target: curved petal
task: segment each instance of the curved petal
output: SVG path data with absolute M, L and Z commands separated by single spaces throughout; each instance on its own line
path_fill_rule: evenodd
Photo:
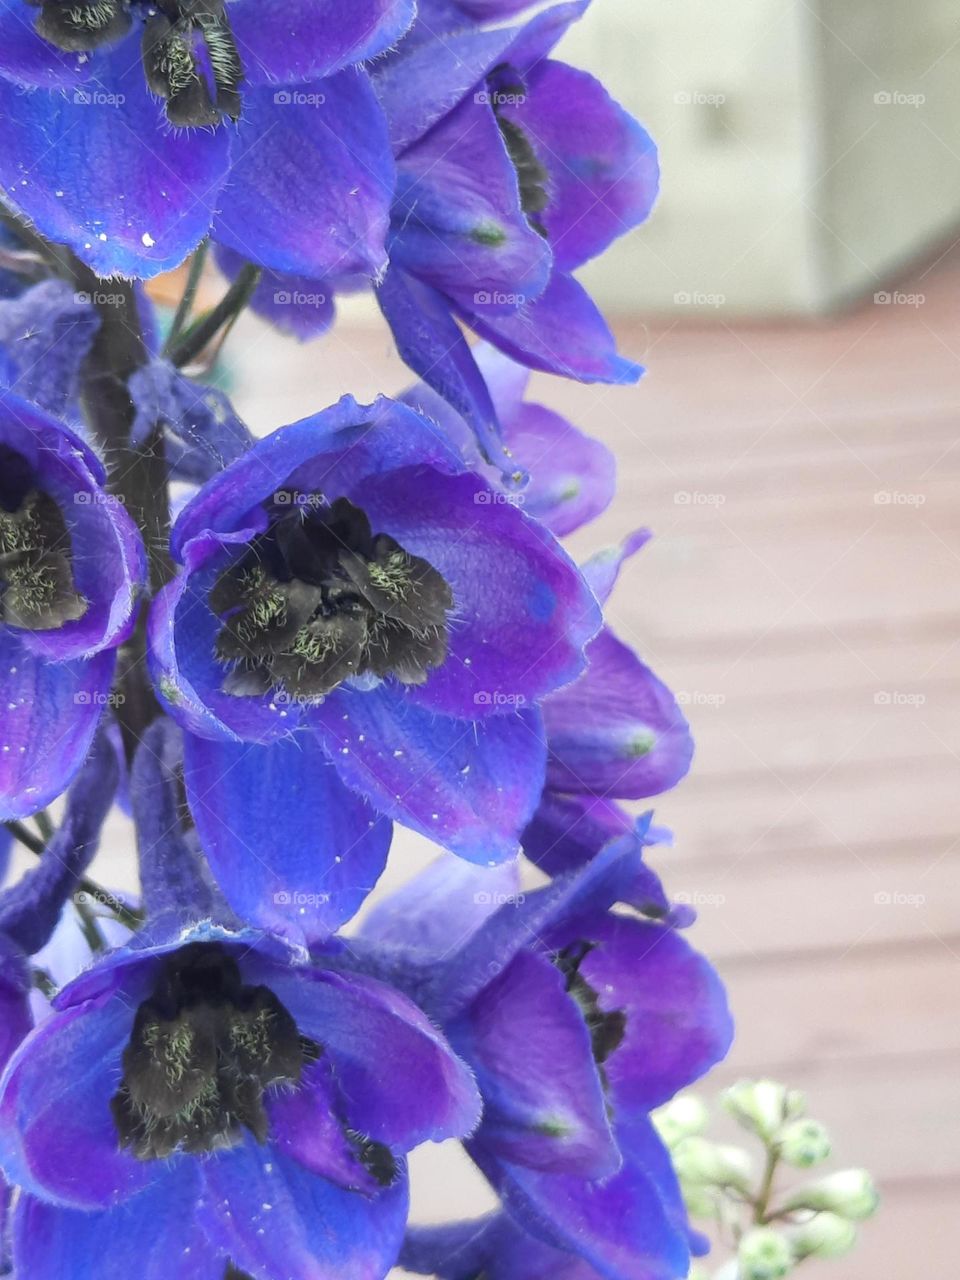
M 641 798 L 661 793 L 675 785 L 687 773 L 694 752 L 689 727 L 670 691 L 630 650 L 606 628 L 587 646 L 587 669 L 578 681 L 548 698 L 543 707 L 549 750 L 547 780 L 549 788 L 562 792 L 587 792 L 613 798 Z
M 620 1159 L 606 1114 L 606 1104 L 585 1018 L 566 988 L 565 976 L 547 957 L 524 950 L 491 982 L 449 1032 L 454 1047 L 473 1066 L 485 1105 L 478 1139 L 495 1156 L 549 1173 L 571 1173 L 590 1178 L 607 1177 L 619 1167 Z
M 78 390 L 78 375 L 100 325 L 98 313 L 67 281 L 47 279 L 28 288 L 17 297 L 0 303 L 0 344 L 12 366 L 4 380 L 20 396 L 39 405 L 49 413 L 63 416 L 74 409 Z
M 186 1163 L 126 1203 L 104 1212 L 87 1212 L 54 1206 L 23 1194 L 13 1214 L 13 1255 L 17 1273 L 39 1280 L 126 1280 L 135 1275 L 140 1280 L 168 1280 L 174 1258 L 176 1280 L 222 1280 L 225 1259 L 211 1250 L 200 1229 L 199 1169 Z
M 53 1016 L 31 1034 L 11 1060 L 0 1084 L 0 1164 L 10 1181 L 49 1201 L 84 1209 L 102 1209 L 124 1201 L 162 1177 L 165 1169 L 158 1162 L 144 1163 L 119 1148 L 116 1128 L 110 1110 L 110 1100 L 116 1088 L 122 1053 L 130 1034 L 137 999 L 130 1000 L 128 991 L 114 988 L 94 1001 L 84 1002 Z
M 673 1280 L 688 1273 L 689 1253 L 683 1206 L 670 1158 L 649 1121 L 645 1117 L 627 1124 L 618 1124 L 616 1134 L 625 1161 L 621 1171 L 605 1181 L 591 1182 L 569 1175 L 545 1174 L 493 1159 L 480 1143 L 468 1143 L 468 1149 L 500 1194 L 506 1209 L 523 1227 L 550 1245 L 577 1253 L 608 1280 Z
M 374 1198 L 343 1189 L 304 1169 L 289 1157 L 251 1142 L 205 1161 L 203 1175 L 209 1198 L 208 1233 L 223 1254 L 229 1256 L 237 1267 L 260 1280 L 281 1276 L 307 1280 L 329 1280 L 333 1275 L 354 1280 L 382 1280 L 399 1253 L 408 1207 L 408 1189 L 405 1175 Z
M 462 313 L 465 320 L 480 335 L 513 359 L 532 368 L 590 383 L 628 384 L 636 382 L 643 373 L 643 368 L 617 354 L 615 340 L 602 316 L 582 286 L 572 277 L 556 271 L 545 292 L 511 315 L 494 315 L 481 308 L 472 308 Z
M 548 59 L 537 66 L 525 85 L 522 101 L 502 107 L 503 114 L 523 130 L 549 174 L 549 202 L 542 216 L 559 271 L 572 271 L 603 251 L 615 239 L 648 218 L 658 191 L 659 171 L 655 145 L 640 124 L 614 101 L 598 81 L 585 72 Z
M 333 73 L 345 67 L 371 59 L 393 45 L 411 25 L 415 9 L 414 0 L 232 0 L 228 17 L 241 53 L 246 79 L 252 84 L 277 82 L 289 85 Z
M 391 534 L 409 553 L 426 559 L 448 582 L 454 597 L 447 658 L 420 686 L 409 689 L 408 700 L 445 715 L 475 719 L 527 706 L 575 679 L 584 667 L 583 647 L 601 624 L 596 600 L 562 547 L 516 507 L 474 475 L 444 476 L 425 468 L 406 468 L 381 477 L 369 477 L 357 491 L 357 500 L 377 530 Z
M 32 1022 L 29 1000 L 31 982 L 28 964 L 19 948 L 0 935 L 0 1071 L 31 1028 Z
M 5 707 L 0 743 L 0 821 L 25 817 L 44 807 L 64 791 L 85 760 L 110 692 L 115 661 L 114 652 L 106 651 L 89 659 L 55 663 L 31 653 L 8 628 L 0 626 L 0 699 Z
M 249 259 L 274 271 L 317 277 L 358 272 L 375 276 L 386 264 L 385 244 L 395 172 L 384 116 L 365 71 L 350 69 L 330 78 L 280 90 L 257 88 L 246 90 L 231 169 L 213 226 L 214 238 Z
M 68 95 L 44 91 L 26 94 L 8 80 L 0 79 L 0 123 L 5 142 L 0 152 L 0 185 L 6 202 L 50 240 L 66 244 L 100 275 L 152 276 L 177 266 L 205 235 L 228 167 L 228 137 L 224 128 L 213 131 L 174 131 L 165 122 L 162 104 L 147 91 L 136 46 L 125 43 L 98 58 L 95 77 Z
M 509 156 L 491 106 L 477 97 L 464 100 L 451 114 L 404 154 L 400 162 L 390 241 L 390 260 L 469 310 L 478 307 L 493 314 L 510 313 L 544 291 L 550 276 L 552 256 L 548 242 L 532 228 L 522 208 L 516 168 Z
M 643 527 L 632 532 L 619 544 L 602 549 L 590 557 L 581 567 L 584 576 L 600 602 L 605 605 L 610 597 L 625 563 L 648 543 L 653 536 L 651 531 Z
M 250 303 L 251 309 L 282 331 L 302 341 L 321 335 L 331 327 L 335 318 L 335 285 L 331 282 L 310 277 L 273 272 L 264 270 Z M 227 247 L 219 245 L 215 249 L 215 256 L 220 269 L 232 280 L 247 260 Z
M 399 1263 L 404 1270 L 448 1280 L 470 1280 L 480 1274 L 492 1280 L 597 1280 L 597 1273 L 575 1253 L 557 1249 L 526 1233 L 503 1212 L 480 1219 L 436 1227 L 409 1227 Z
M 207 860 L 229 904 L 241 918 L 285 936 L 293 942 L 311 944 L 325 939 L 356 913 L 384 869 L 391 840 L 391 825 L 344 785 L 314 736 L 301 733 L 267 745 L 210 741 L 191 735 L 186 736 L 184 767 L 188 801 Z
M 453 1053 L 443 1036 L 410 1000 L 381 981 L 317 968 L 303 969 L 280 968 L 252 957 L 246 968 L 272 989 L 295 1019 L 301 1032 L 321 1044 L 334 1069 L 346 1123 L 363 1135 L 404 1153 L 426 1141 L 439 1141 L 471 1132 L 479 1117 L 479 1098 L 470 1071 Z
M 633 828 L 633 818 L 613 802 L 587 794 L 566 795 L 546 789 L 533 819 L 523 833 L 524 854 L 549 876 L 556 876 L 583 866 L 610 840 L 629 833 Z
M 596 944 L 580 964 L 580 972 L 598 995 L 599 1004 L 605 1011 L 622 1010 L 626 1016 L 625 1038 L 605 1063 L 612 1099 L 618 1115 L 650 1112 L 701 1077 L 727 1054 L 733 1037 L 733 1026 L 724 987 L 713 967 L 675 930 L 627 916 L 597 913 L 585 920 L 571 922 L 554 940 L 561 942 L 586 939 Z
M 345 783 L 369 799 L 377 809 L 470 860 L 490 865 L 514 857 L 518 850 L 519 834 L 534 810 L 542 788 L 545 750 L 540 734 L 539 715 L 530 711 L 491 716 L 480 722 L 443 717 L 415 705 L 404 693 L 383 686 L 367 693 L 339 688 L 322 706 L 309 710 L 310 720 Z

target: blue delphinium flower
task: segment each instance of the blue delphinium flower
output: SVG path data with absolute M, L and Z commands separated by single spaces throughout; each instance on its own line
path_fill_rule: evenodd
M 435 425 L 402 404 L 383 399 L 364 407 L 347 397 L 334 407 L 267 437 L 203 488 L 178 519 L 170 545 L 183 570 L 153 603 L 151 648 L 156 688 L 188 733 L 185 770 L 188 797 L 210 862 L 233 907 L 249 920 L 283 930 L 335 928 L 350 897 L 327 893 L 338 886 L 355 886 L 351 915 L 382 869 L 390 836 L 385 813 L 471 859 L 490 863 L 512 856 L 543 789 L 545 753 L 537 702 L 583 670 L 583 647 L 600 624 L 596 600 L 574 565 L 551 536 L 472 473 Z M 286 897 L 293 888 L 305 896 L 298 910 Z
M 507 1214 L 501 1211 L 489 1214 L 480 1219 L 451 1223 L 433 1227 L 417 1227 L 408 1229 L 400 1259 L 403 1268 L 416 1274 L 435 1276 L 442 1280 L 471 1280 L 480 1275 L 496 1280 L 593 1280 L 610 1273 L 598 1271 L 578 1255 L 557 1248 L 526 1232 Z M 650 1280 L 655 1273 L 647 1269 L 640 1273 L 644 1280 Z
M 178 820 L 177 781 L 170 750 L 172 727 L 161 720 L 149 730 L 134 767 L 132 793 L 142 855 L 142 886 L 151 926 L 66 987 L 54 1001 L 55 1012 L 16 1050 L 0 1083 L 0 1165 L 22 1190 L 12 1220 L 16 1272 L 39 1280 L 170 1276 L 222 1280 L 226 1260 L 255 1276 L 317 1278 L 341 1273 L 379 1280 L 397 1258 L 407 1213 L 405 1153 L 419 1143 L 468 1133 L 477 1120 L 478 1100 L 470 1074 L 410 1000 L 378 981 L 339 973 L 293 955 L 269 939 L 218 921 L 219 906 L 193 860 L 193 845 Z
M 99 460 L 77 435 L 35 405 L 8 391 L 0 394 L 0 701 L 4 708 L 0 750 L 0 820 L 32 814 L 63 791 L 84 760 L 110 692 L 117 647 L 129 633 L 145 568 L 141 538 L 122 505 L 104 490 L 105 472 Z
M 394 174 L 383 118 L 361 63 L 394 44 L 412 20 L 413 0 L 311 0 L 265 4 L 255 0 L 181 0 L 156 6 L 137 0 L 0 0 L 0 196 L 49 240 L 66 244 L 101 275 L 149 276 L 178 264 L 215 223 L 218 238 L 266 266 L 321 275 L 331 271 L 377 273 L 384 263 L 383 239 Z
M 640 842 L 631 836 L 608 844 L 587 867 L 524 896 L 505 878 L 447 859 L 373 910 L 362 931 L 371 953 L 356 945 L 346 962 L 401 975 L 476 1074 L 484 1104 L 483 1120 L 466 1148 L 500 1195 L 507 1211 L 526 1230 L 556 1248 L 577 1254 L 609 1278 L 678 1277 L 686 1274 L 690 1246 L 683 1207 L 669 1157 L 649 1119 L 649 1113 L 708 1070 L 730 1047 L 731 1023 L 722 986 L 712 967 L 687 944 L 665 914 L 662 889 L 642 860 Z M 630 903 L 660 919 L 609 910 L 616 902 Z

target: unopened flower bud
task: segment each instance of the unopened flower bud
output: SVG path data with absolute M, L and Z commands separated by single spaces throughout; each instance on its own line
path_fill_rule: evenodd
M 857 1233 L 855 1226 L 848 1220 L 832 1213 L 824 1212 L 816 1215 L 792 1233 L 791 1240 L 797 1260 L 809 1257 L 827 1258 L 840 1256 L 848 1252 L 856 1243 Z
M 830 1212 L 854 1221 L 868 1218 L 876 1209 L 879 1198 L 876 1188 L 869 1173 L 862 1169 L 850 1169 L 836 1172 L 796 1190 L 787 1200 L 784 1207 L 788 1210 L 805 1209 Z
M 706 1127 L 709 1119 L 709 1114 L 703 1102 L 693 1094 L 680 1094 L 652 1115 L 653 1122 L 661 1138 L 668 1147 L 672 1149 L 684 1138 L 702 1133 Z
M 783 1161 L 795 1167 L 804 1168 L 811 1167 L 827 1159 L 831 1152 L 830 1138 L 824 1126 L 813 1119 L 799 1119 L 788 1123 L 781 1133 L 778 1143 L 778 1148 Z
M 782 1234 L 769 1228 L 762 1227 L 749 1231 L 742 1239 L 737 1252 L 740 1280 L 779 1280 L 789 1274 L 794 1264 L 794 1255 L 789 1242 Z
M 749 1193 L 752 1179 L 752 1163 L 747 1153 L 739 1148 L 717 1144 L 700 1137 L 695 1136 L 684 1139 L 671 1154 L 678 1177 L 683 1184 L 702 1184 L 725 1187 L 732 1187 L 744 1193 Z
M 804 1095 L 772 1080 L 742 1081 L 729 1088 L 721 1097 L 722 1103 L 731 1115 L 745 1128 L 757 1134 L 766 1141 L 770 1141 L 786 1121 L 802 1116 L 805 1109 Z

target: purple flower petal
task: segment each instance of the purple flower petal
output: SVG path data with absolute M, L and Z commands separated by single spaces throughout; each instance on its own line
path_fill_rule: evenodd
M 543 707 L 549 750 L 547 780 L 549 788 L 562 792 L 587 792 L 613 798 L 644 798 L 670 789 L 687 773 L 693 755 L 693 743 L 688 726 L 671 692 L 631 651 L 606 628 L 587 646 L 587 670 L 578 681 L 548 698 Z
M 495 715 L 478 722 L 440 716 L 416 705 L 406 694 L 385 685 L 366 693 L 339 688 L 309 718 L 345 783 L 369 799 L 377 809 L 470 860 L 490 864 L 511 858 L 518 852 L 519 835 L 536 806 L 543 783 L 544 746 L 539 733 L 539 717 L 532 711 Z
M 409 1227 L 399 1262 L 402 1269 L 447 1280 L 467 1280 L 481 1274 L 492 1280 L 597 1280 L 597 1272 L 574 1253 L 557 1249 L 526 1233 L 506 1213 L 490 1214 L 482 1219 L 432 1227 Z
M 333 73 L 345 67 L 371 59 L 393 45 L 411 25 L 415 8 L 413 0 L 232 0 L 228 17 L 241 53 L 246 79 L 252 84 L 277 82 L 289 85 Z
M 405 1175 L 373 1198 L 343 1189 L 305 1170 L 295 1161 L 268 1147 L 259 1147 L 251 1140 L 241 1147 L 206 1160 L 202 1171 L 210 1203 L 204 1219 L 211 1239 L 241 1269 L 259 1277 L 294 1277 L 298 1280 L 329 1280 L 333 1276 L 348 1276 L 358 1280 L 380 1280 L 394 1263 L 401 1244 L 409 1200 Z
M 300 1031 L 322 1045 L 342 1086 L 343 1119 L 360 1133 L 400 1151 L 408 1151 L 423 1142 L 462 1136 L 474 1128 L 479 1115 L 479 1098 L 470 1073 L 439 1032 L 409 999 L 374 979 L 314 968 L 298 970 L 267 964 L 251 956 L 250 971 L 274 991 L 299 1024 Z
M 365 71 L 350 69 L 326 79 L 286 89 L 258 88 L 247 90 L 229 180 L 223 191 L 213 229 L 214 238 L 244 257 L 274 271 L 320 278 L 332 274 L 358 272 L 375 276 L 386 264 L 385 242 L 395 171 L 383 114 Z
M 205 235 L 229 164 L 227 130 L 172 130 L 165 122 L 162 103 L 147 92 L 136 44 L 128 41 L 98 58 L 95 77 L 66 96 L 54 91 L 27 92 L 0 78 L 0 123 L 5 137 L 0 154 L 0 189 L 6 202 L 50 240 L 66 244 L 100 275 L 152 276 L 177 266 Z
M 555 876 L 580 868 L 611 840 L 630 833 L 633 829 L 633 818 L 615 803 L 592 795 L 565 795 L 546 789 L 535 815 L 522 836 L 525 855 L 548 875 Z
M 0 934 L 0 1073 L 14 1051 L 30 1030 L 32 1023 L 29 1000 L 31 983 L 28 965 L 19 948 Z M 0 1188 L 4 1184 L 0 1175 Z
M 88 660 L 79 659 L 57 664 L 28 650 L 10 628 L 0 627 L 0 697 L 5 708 L 0 736 L 0 821 L 25 817 L 44 807 L 64 791 L 85 760 L 110 691 L 115 663 L 114 652 L 106 651 Z
M 312 734 L 301 733 L 267 745 L 209 741 L 190 734 L 186 736 L 184 771 L 190 808 L 210 867 L 228 902 L 240 917 L 298 943 L 322 941 L 355 914 L 385 868 L 392 826 L 345 786 Z
M 408 699 L 447 716 L 476 719 L 532 704 L 551 691 L 575 679 L 584 668 L 583 648 L 601 623 L 596 601 L 564 550 L 520 510 L 473 475 L 442 476 L 425 468 L 409 468 L 366 480 L 356 497 L 376 529 L 390 534 L 410 553 L 424 558 L 445 577 L 454 595 L 448 658 L 421 686 L 410 689 Z
M 250 308 L 281 331 L 303 342 L 326 332 L 334 323 L 336 283 L 311 277 L 264 271 L 251 299 Z M 247 260 L 233 250 L 217 245 L 215 251 L 216 263 L 231 280 Z
M 547 61 L 538 64 L 526 83 L 522 103 L 504 105 L 502 114 L 521 128 L 549 173 L 549 202 L 542 216 L 559 271 L 572 271 L 605 250 L 612 241 L 648 218 L 657 193 L 659 177 L 656 149 L 647 132 L 606 91 L 594 77 L 559 62 Z
M 628 535 L 621 544 L 606 548 L 595 553 L 581 566 L 583 574 L 594 593 L 602 604 L 607 603 L 618 580 L 621 571 L 625 563 L 648 543 L 653 536 L 650 530 L 641 528 Z
M 38 1280 L 112 1280 L 167 1280 L 175 1274 L 177 1280 L 222 1280 L 226 1260 L 209 1247 L 198 1222 L 201 1214 L 199 1168 L 186 1162 L 123 1205 L 101 1212 L 84 1212 L 47 1204 L 30 1196 L 22 1195 L 13 1216 L 13 1250 L 17 1273 Z M 84 1162 L 84 1153 L 75 1152 L 72 1159 Z
M 462 312 L 464 319 L 477 333 L 513 359 L 532 368 L 590 383 L 628 384 L 638 381 L 644 370 L 617 353 L 615 340 L 602 316 L 582 286 L 570 276 L 556 271 L 545 292 L 511 315 L 493 315 L 475 307 Z
M 574 1173 L 589 1178 L 607 1177 L 619 1167 L 620 1159 L 606 1114 L 606 1104 L 585 1018 L 566 988 L 565 976 L 547 957 L 524 950 L 492 981 L 450 1031 L 452 1042 L 474 1069 L 484 1101 L 483 1122 L 477 1138 L 500 1159 L 513 1160 L 546 1173 Z
M 117 1133 L 109 1106 L 119 1075 L 121 1055 L 130 1034 L 135 1006 L 147 991 L 141 990 L 131 998 L 130 983 L 136 981 L 137 973 L 124 974 L 124 989 L 110 989 L 95 1001 L 82 1003 L 51 1017 L 31 1034 L 12 1058 L 0 1084 L 0 1165 L 7 1177 L 27 1191 L 56 1203 L 86 1209 L 106 1208 L 129 1198 L 163 1177 L 164 1165 L 142 1162 L 119 1148 Z
M 72 411 L 78 388 L 78 375 L 101 322 L 96 310 L 64 280 L 46 280 L 28 289 L 17 298 L 0 304 L 0 341 L 13 365 L 7 381 L 16 394 L 39 405 L 49 413 L 62 416 Z

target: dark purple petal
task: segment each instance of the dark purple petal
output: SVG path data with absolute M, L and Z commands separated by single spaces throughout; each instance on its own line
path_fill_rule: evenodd
M 634 821 L 631 815 L 611 801 L 589 795 L 565 795 L 548 790 L 544 794 L 536 813 L 523 834 L 523 845 L 526 856 L 548 875 L 555 876 L 582 867 L 609 841 L 632 831 Z
M 347 1138 L 339 1101 L 336 1081 L 331 1065 L 324 1057 L 306 1067 L 302 1080 L 296 1088 L 277 1092 L 266 1100 L 272 1142 L 277 1149 L 297 1162 L 303 1169 L 326 1179 L 345 1189 L 374 1195 L 382 1188 L 373 1175 L 360 1159 L 357 1147 Z
M 29 1031 L 32 1024 L 29 1000 L 31 983 L 28 965 L 19 947 L 0 935 L 0 1073 L 16 1048 Z M 0 1188 L 4 1184 L 0 1175 Z
M 215 239 L 248 259 L 274 271 L 320 278 L 332 274 L 358 272 L 375 276 L 386 264 L 385 242 L 395 170 L 383 115 L 365 71 L 350 69 L 326 79 L 280 90 L 263 88 L 247 89 L 229 179 L 223 191 L 213 229 Z
M 226 1260 L 211 1249 L 202 1233 L 199 1167 L 186 1163 L 157 1180 L 156 1184 L 115 1208 L 99 1212 L 85 1212 L 47 1204 L 30 1196 L 21 1196 L 13 1217 L 13 1250 L 17 1273 L 35 1280 L 131 1280 L 173 1280 L 222 1280 Z M 84 1162 L 84 1153 L 77 1151 L 72 1158 Z
M 102 734 L 94 743 L 91 751 L 69 793 L 64 814 L 37 865 L 16 885 L 0 895 L 0 934 L 16 943 L 26 955 L 33 955 L 47 943 L 56 927 L 64 905 L 97 851 L 102 824 L 110 808 L 116 788 L 119 772 L 113 748 Z
M 462 1136 L 474 1129 L 480 1112 L 479 1098 L 470 1073 L 438 1031 L 409 999 L 382 983 L 372 979 L 315 968 L 295 970 L 250 958 L 249 971 L 273 990 L 296 1020 L 301 1032 L 323 1046 L 340 1084 L 343 1116 L 348 1125 L 364 1135 L 400 1151 L 407 1151 L 424 1142 Z
M 490 983 L 460 1020 L 449 1028 L 452 1043 L 474 1070 L 484 1101 L 483 1121 L 478 1137 L 492 1154 L 549 1173 L 572 1173 L 591 1178 L 607 1177 L 619 1167 L 620 1159 L 606 1115 L 606 1104 L 584 1016 L 567 990 L 565 977 L 549 958 L 524 950 Z
M 26 0 L 0 0 L 0 76 L 28 87 L 39 86 L 51 87 L 72 86 L 89 78 L 91 71 L 90 54 L 69 53 L 59 50 L 36 33 L 34 25 L 39 10 Z
M 263 513 L 258 506 L 280 490 L 321 491 L 332 497 L 348 495 L 367 476 L 418 464 L 455 472 L 465 469 L 463 460 L 438 427 L 402 404 L 381 396 L 371 405 L 361 405 L 351 396 L 344 396 L 337 404 L 265 437 L 240 459 L 206 485 L 201 493 L 185 508 L 174 528 L 171 545 L 174 556 L 182 561 L 185 544 L 207 530 L 225 534 L 248 528 L 250 536 L 263 528 Z
M 627 916 L 596 912 L 581 921 L 571 920 L 549 938 L 560 945 L 586 939 L 596 944 L 580 965 L 580 972 L 597 993 L 600 1005 L 605 1011 L 622 1010 L 626 1015 L 625 1038 L 605 1064 L 612 1100 L 618 1114 L 648 1112 L 664 1104 L 679 1091 L 695 1082 L 726 1055 L 732 1041 L 733 1027 L 724 988 L 714 968 L 673 929 Z
M 495 315 L 476 307 L 463 311 L 464 319 L 483 337 L 513 359 L 529 367 L 591 383 L 597 382 L 623 384 L 636 382 L 642 374 L 642 368 L 617 354 L 615 340 L 601 314 L 581 285 L 570 276 L 556 272 L 545 292 L 512 315 Z
M 100 275 L 152 276 L 177 266 L 206 234 L 228 166 L 227 130 L 173 130 L 165 121 L 162 103 L 147 92 L 135 40 L 98 57 L 95 77 L 65 96 L 56 92 L 27 92 L 0 78 L 0 120 L 5 142 L 0 152 L 0 189 L 6 202 L 50 240 L 66 244 Z
M 399 1263 L 406 1270 L 447 1280 L 470 1280 L 481 1274 L 492 1280 L 597 1280 L 597 1272 L 575 1254 L 555 1248 L 524 1232 L 504 1212 L 481 1219 L 435 1227 L 409 1227 Z
M 417 706 L 405 693 L 385 685 L 366 693 L 340 688 L 309 716 L 345 784 L 367 797 L 377 809 L 470 860 L 490 865 L 514 857 L 519 848 L 519 835 L 534 810 L 542 787 L 545 752 L 538 715 L 531 711 L 491 716 L 482 721 L 452 719 Z
M 408 468 L 380 477 L 369 477 L 357 491 L 357 499 L 378 531 L 389 533 L 410 553 L 425 559 L 444 576 L 454 595 L 447 660 L 431 673 L 424 685 L 410 689 L 409 700 L 448 716 L 476 719 L 529 705 L 576 678 L 584 666 L 583 649 L 601 622 L 597 603 L 566 551 L 517 507 L 492 490 L 475 475 L 443 476 L 425 468 Z
M 587 792 L 613 798 L 642 798 L 658 794 L 674 786 L 688 771 L 694 750 L 689 728 L 670 690 L 606 627 L 587 647 L 587 669 L 580 679 L 547 699 L 543 707 L 549 750 L 547 781 L 549 788 L 562 792 Z
M 331 328 L 335 318 L 335 283 L 310 277 L 263 271 L 250 303 L 251 309 L 282 331 L 302 341 L 318 336 Z M 234 278 L 247 260 L 233 250 L 217 245 L 215 251 L 216 260 L 221 269 L 230 279 Z
M 530 1232 L 556 1248 L 574 1251 L 609 1280 L 673 1280 L 688 1273 L 689 1255 L 683 1206 L 670 1158 L 649 1121 L 646 1117 L 618 1125 L 616 1135 L 625 1160 L 622 1170 L 606 1181 L 591 1182 L 569 1175 L 546 1174 L 495 1160 L 480 1142 L 468 1144 L 469 1150 L 500 1194 L 507 1211 Z
M 306 1171 L 297 1162 L 268 1147 L 258 1147 L 251 1139 L 244 1146 L 206 1160 L 202 1169 L 210 1205 L 204 1216 L 209 1236 L 240 1269 L 258 1277 L 294 1277 L 298 1280 L 329 1280 L 333 1276 L 350 1277 L 354 1280 L 381 1280 L 392 1265 L 400 1249 L 408 1206 L 407 1182 L 404 1175 L 374 1198 L 342 1189 L 326 1179 Z
M 519 870 L 516 862 L 505 863 L 493 868 L 476 866 L 452 855 L 444 854 L 394 892 L 379 900 L 365 917 L 360 936 L 382 946 L 401 949 L 429 962 L 436 962 L 447 958 L 466 943 L 493 912 L 516 896 L 519 890 Z
M 164 1165 L 141 1162 L 120 1148 L 109 1104 L 119 1078 L 121 1055 L 130 1034 L 135 1006 L 146 993 L 142 988 L 131 998 L 130 975 L 124 975 L 125 988 L 105 991 L 97 1000 L 81 1003 L 51 1017 L 31 1034 L 11 1060 L 0 1085 L 0 1165 L 10 1181 L 30 1192 L 57 1203 L 85 1209 L 106 1208 L 129 1198 L 164 1175 Z
M 540 60 L 588 6 L 590 0 L 576 0 L 553 6 L 524 25 L 492 31 L 463 30 L 420 42 L 404 42 L 398 53 L 375 70 L 377 88 L 390 124 L 391 137 L 395 151 L 402 152 L 457 106 L 498 65 L 506 60 L 522 69 L 528 59 Z
M 211 741 L 187 734 L 185 754 L 185 778 L 189 804 L 209 866 L 228 901 L 240 917 L 302 945 L 324 940 L 355 914 L 385 868 L 392 826 L 342 783 L 316 739 L 306 732 L 265 745 Z
M 391 267 L 377 289 L 377 301 L 390 327 L 401 359 L 430 388 L 459 413 L 472 430 L 483 458 L 517 482 L 522 478 L 503 440 L 501 427 L 486 384 L 477 366 L 470 348 L 451 314 L 449 305 L 440 293 L 395 267 Z
M 78 388 L 78 374 L 91 346 L 100 322 L 96 310 L 64 280 L 46 280 L 27 290 L 15 299 L 0 304 L 0 343 L 13 364 L 6 382 L 18 395 L 34 402 L 52 414 L 63 416 L 72 411 Z
M 532 228 L 521 207 L 517 173 L 504 144 L 493 110 L 486 102 L 467 99 L 404 155 L 400 161 L 390 244 L 390 260 L 469 310 L 477 306 L 494 315 L 514 313 L 519 306 L 542 293 L 549 279 L 552 259 L 549 243 Z
M 287 85 L 330 74 L 345 67 L 371 59 L 393 45 L 410 26 L 415 8 L 413 0 L 232 0 L 228 18 L 240 50 L 246 77 L 251 84 L 278 82 Z
M 108 650 L 88 660 L 78 659 L 62 663 L 46 660 L 29 651 L 9 628 L 0 627 L 0 703 L 5 707 L 0 742 L 0 821 L 25 817 L 46 806 L 65 790 L 85 759 L 110 692 L 116 656 Z
M 542 216 L 559 270 L 572 271 L 607 248 L 611 241 L 647 219 L 657 193 L 659 177 L 656 149 L 647 132 L 606 91 L 592 76 L 556 61 L 540 62 L 526 82 L 522 103 L 502 107 L 504 116 L 521 127 L 549 174 L 549 202 Z

